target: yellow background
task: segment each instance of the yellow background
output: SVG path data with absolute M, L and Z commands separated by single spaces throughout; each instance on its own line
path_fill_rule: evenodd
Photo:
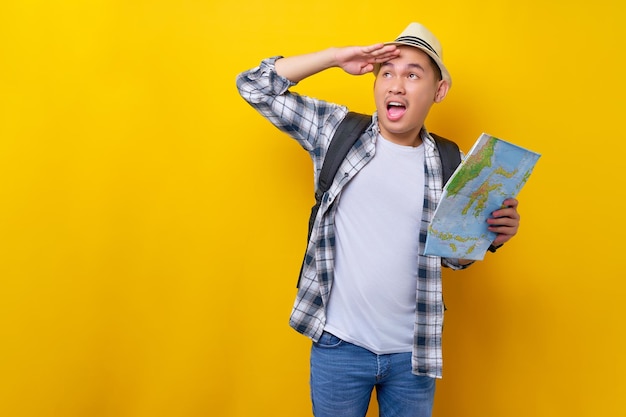
M 431 2 L 329 1 L 116 0 L 72 1 L 15 0 L 3 2 L 0 11 L 0 416 L 12 417 L 309 416 L 308 341 L 287 327 L 312 198 L 311 166 L 306 154 L 246 105 L 235 90 L 235 75 L 270 55 L 303 53 L 334 45 L 365 44 L 394 39 L 410 21 L 422 21 L 440 37 L 454 84 L 446 101 L 434 108 L 427 122 L 429 129 L 458 141 L 465 152 L 483 130 L 543 154 L 519 199 L 522 222 L 519 235 L 496 254 L 467 271 L 443 275 L 447 311 L 444 338 L 444 379 L 438 382 L 435 416 L 481 417 L 626 415 L 626 364 L 623 194 L 625 64 L 624 60 L 625 16 L 619 1 L 466 1 Z M 372 76 L 351 77 L 333 69 L 298 85 L 297 91 L 346 104 L 358 111 L 373 111 Z

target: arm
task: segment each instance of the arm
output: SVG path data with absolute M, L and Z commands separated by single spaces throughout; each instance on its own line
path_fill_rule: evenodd
M 275 65 L 277 73 L 295 83 L 324 70 L 335 67 L 339 67 L 349 74 L 354 75 L 361 75 L 372 71 L 375 63 L 384 62 L 398 56 L 399 52 L 395 45 L 385 45 L 380 43 L 369 46 L 357 47 L 329 48 L 321 51 L 307 54 L 284 58 L 277 60 Z
M 351 74 L 362 74 L 373 70 L 374 63 L 389 59 L 399 53 L 396 47 L 377 44 L 367 47 L 331 48 L 318 52 L 290 57 L 274 57 L 263 60 L 259 66 L 239 74 L 237 78 L 237 87 L 242 98 L 273 124 L 299 142 L 302 147 L 321 161 L 324 156 L 318 151 L 327 147 L 323 140 L 328 140 L 348 110 L 343 106 L 308 97 L 289 91 L 296 83 L 307 77 L 332 67 L 339 67 Z

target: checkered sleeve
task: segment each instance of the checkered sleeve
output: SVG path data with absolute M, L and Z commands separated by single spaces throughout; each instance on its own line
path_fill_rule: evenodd
M 329 127 L 335 128 L 348 111 L 343 106 L 303 96 L 289 90 L 295 83 L 276 73 L 275 68 L 275 61 L 282 57 L 278 56 L 263 60 L 259 66 L 239 74 L 236 81 L 239 94 L 255 109 L 275 126 L 298 141 L 302 147 L 319 158 L 319 149 L 325 149 L 329 134 Z

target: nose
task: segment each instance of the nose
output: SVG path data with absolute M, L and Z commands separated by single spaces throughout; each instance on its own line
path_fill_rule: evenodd
M 404 93 L 404 86 L 402 81 L 399 77 L 395 77 L 390 80 L 389 89 L 389 93 L 396 94 L 400 94 Z

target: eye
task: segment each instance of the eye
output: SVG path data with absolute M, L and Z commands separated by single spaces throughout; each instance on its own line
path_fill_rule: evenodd
M 409 79 L 419 79 L 419 76 L 415 73 L 410 73 L 408 76 Z

